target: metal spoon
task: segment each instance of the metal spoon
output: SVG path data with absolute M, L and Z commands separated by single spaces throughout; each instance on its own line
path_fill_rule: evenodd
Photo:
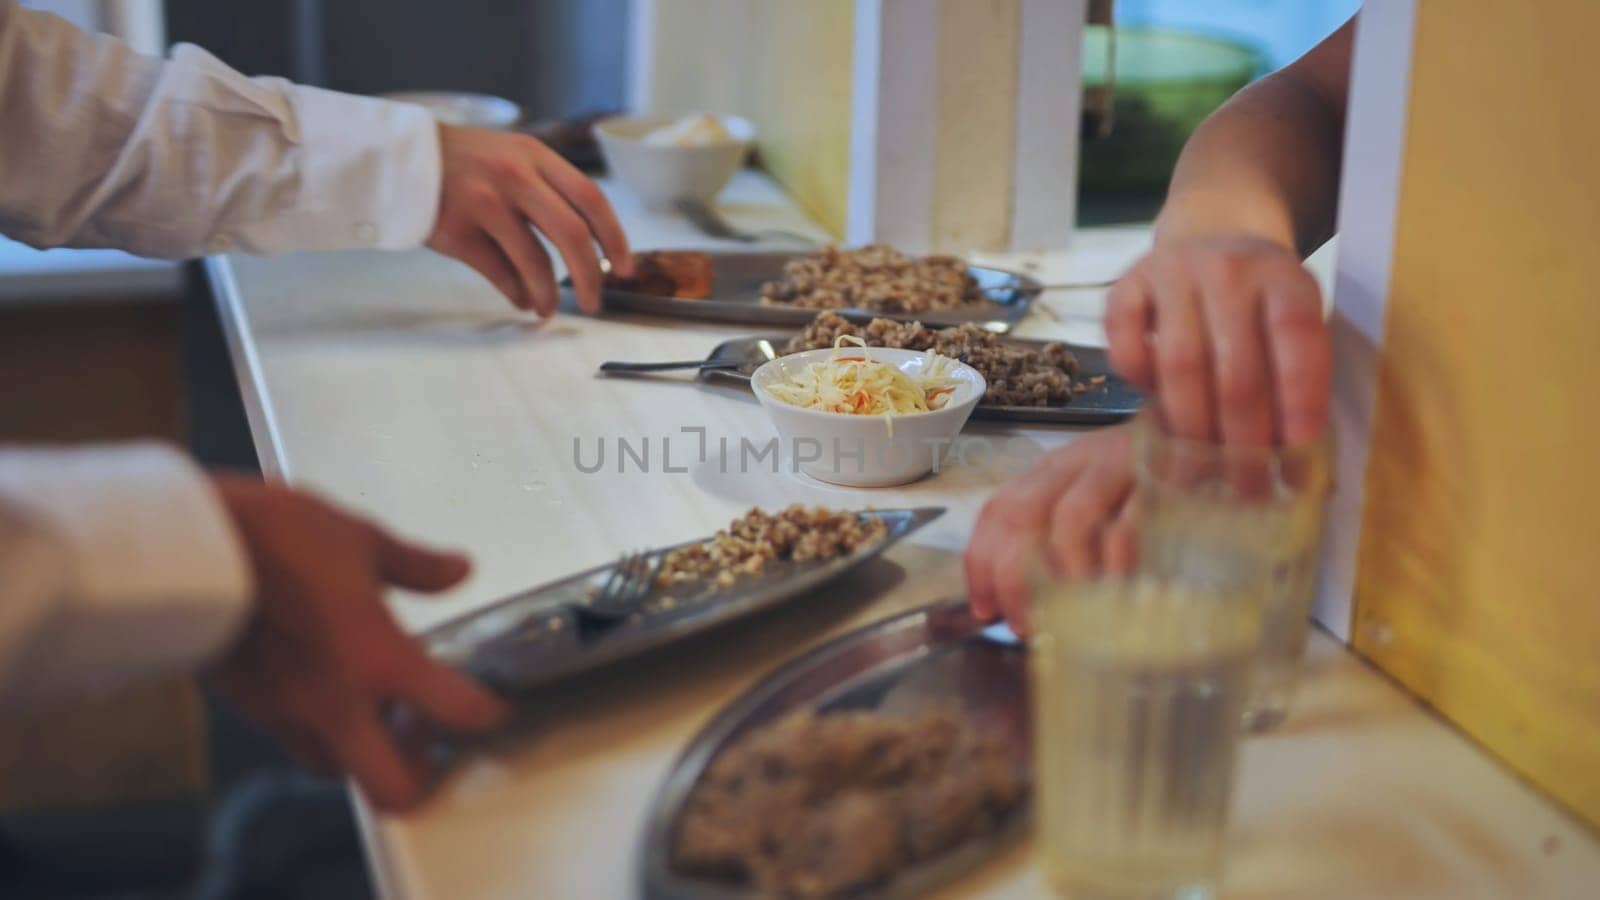
M 734 360 L 696 360 L 692 361 L 643 362 L 610 361 L 604 362 L 599 369 L 602 373 L 619 374 L 627 374 L 696 369 L 701 371 L 739 368 L 742 362 Z

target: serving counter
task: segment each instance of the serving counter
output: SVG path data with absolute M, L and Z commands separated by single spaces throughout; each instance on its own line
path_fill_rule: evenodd
M 412 900 L 623 898 L 634 894 L 633 852 L 648 803 L 679 751 L 719 708 L 767 672 L 818 642 L 890 613 L 962 592 L 960 554 L 982 501 L 1009 473 L 1004 465 L 955 467 L 910 486 L 865 492 L 828 486 L 785 471 L 731 465 L 715 451 L 719 437 L 767 440 L 772 426 L 748 392 L 682 378 L 610 379 L 595 375 L 603 360 L 693 359 L 749 327 L 566 313 L 542 323 L 514 311 L 469 269 L 430 253 L 355 252 L 265 259 L 226 255 L 208 261 L 262 466 L 268 474 L 326 494 L 416 537 L 471 550 L 477 569 L 467 584 L 442 598 L 395 597 L 394 609 L 415 631 L 527 587 L 615 558 L 622 549 L 664 545 L 712 532 L 752 505 L 946 506 L 949 513 L 848 580 L 756 618 L 544 693 L 522 706 L 517 728 L 465 760 L 423 807 L 407 816 L 381 816 L 358 801 L 370 863 L 384 896 Z M 1589 897 L 1600 883 L 1600 841 L 1334 640 L 1314 634 L 1301 701 L 1282 729 L 1245 742 L 1226 898 L 1440 897 Z M 1037 260 L 1043 280 L 1097 281 L 1116 275 L 1145 248 L 1146 229 L 1085 230 L 1071 251 Z M 1017 334 L 1097 344 L 1102 290 L 1048 292 Z M 723 198 L 723 211 L 745 228 L 817 232 L 771 181 L 744 172 Z M 1023 847 L 947 889 L 949 897 L 1040 897 L 1044 886 Z M 648 212 L 607 186 L 636 247 L 713 245 L 679 219 Z M 1075 429 L 971 423 L 967 432 L 1034 454 L 1073 440 Z M 647 440 L 651 466 L 618 465 L 615 446 Z M 588 469 L 599 446 L 613 449 L 598 472 Z M 699 453 L 700 427 L 714 452 Z

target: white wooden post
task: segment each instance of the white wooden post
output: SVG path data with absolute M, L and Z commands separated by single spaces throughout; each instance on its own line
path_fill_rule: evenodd
M 1416 7 L 1416 0 L 1390 0 L 1365 6 L 1355 36 L 1340 199 L 1339 244 L 1332 311 L 1335 358 L 1332 418 L 1337 443 L 1335 489 L 1330 501 L 1314 618 L 1339 638 L 1350 640 L 1354 589 L 1378 363 L 1393 260 L 1395 230 L 1406 130 Z
M 1075 224 L 1083 89 L 1081 55 L 1087 8 L 1087 0 L 1022 0 L 1017 109 L 1016 155 L 1013 170 L 1013 206 L 1010 247 L 1014 251 L 1057 249 L 1067 247 Z
M 885 241 L 912 252 L 923 252 L 930 246 L 933 220 L 935 150 L 937 143 L 938 98 L 935 90 L 939 17 L 936 4 L 921 0 L 857 0 L 854 40 L 851 143 L 846 242 L 852 244 Z

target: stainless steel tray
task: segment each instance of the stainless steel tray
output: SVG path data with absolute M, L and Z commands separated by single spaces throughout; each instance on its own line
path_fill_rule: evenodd
M 712 264 L 712 290 L 709 299 L 691 300 L 642 294 L 608 288 L 602 292 L 605 309 L 723 322 L 805 325 L 814 318 L 818 310 L 784 305 L 772 305 L 760 303 L 760 286 L 782 277 L 783 264 L 804 254 L 788 252 L 707 252 Z M 880 317 L 943 326 L 975 322 L 996 333 L 1004 333 L 1025 315 L 1036 297 L 1043 291 L 1043 284 L 1025 275 L 981 266 L 969 266 L 969 272 L 977 279 L 989 302 L 958 310 L 940 310 L 911 314 L 891 313 L 860 309 L 837 309 L 837 313 L 856 320 Z
M 1067 345 L 1080 362 L 1080 379 L 1104 375 L 1104 381 L 1072 399 L 1069 403 L 1056 406 L 1003 406 L 980 404 L 973 410 L 972 418 L 997 421 L 1089 425 L 1110 424 L 1127 419 L 1137 412 L 1142 402 L 1141 397 L 1133 387 L 1112 372 L 1105 351 L 1101 348 Z M 748 385 L 754 369 L 776 357 L 792 336 L 777 334 L 733 339 L 717 345 L 702 363 L 606 363 L 601 370 L 611 374 L 634 374 L 697 367 L 702 378 L 737 382 Z M 1040 345 L 1047 342 L 1005 337 L 1006 343 Z
M 976 728 L 1005 737 L 1023 774 L 1031 772 L 1031 722 L 1024 652 L 1004 626 L 984 626 L 971 619 L 965 601 L 947 601 L 884 620 L 837 639 L 780 668 L 726 708 L 693 741 L 674 766 L 651 804 L 638 859 L 641 893 L 649 900 L 747 900 L 756 894 L 679 873 L 670 866 L 675 828 L 694 786 L 718 753 L 749 731 L 805 708 L 821 712 L 848 709 L 872 709 L 896 715 L 913 715 L 932 709 L 952 709 L 970 718 Z M 904 870 L 893 880 L 865 897 L 894 898 L 918 896 L 955 878 L 1024 834 L 1031 814 L 1026 801 L 1013 810 L 997 832 L 964 844 L 942 858 Z
M 885 538 L 850 555 L 822 563 L 770 563 L 759 576 L 667 606 L 648 603 L 639 615 L 602 629 L 584 626 L 577 610 L 612 570 L 609 563 L 527 591 L 441 624 L 422 636 L 432 655 L 471 674 L 505 694 L 521 692 L 697 634 L 728 621 L 773 606 L 822 585 L 886 551 L 893 544 L 944 513 L 943 507 L 924 508 L 865 511 L 859 515 L 882 519 L 888 528 Z

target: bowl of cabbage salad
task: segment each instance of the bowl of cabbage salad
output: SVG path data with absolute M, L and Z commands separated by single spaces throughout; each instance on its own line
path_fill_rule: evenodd
M 932 352 L 861 346 L 860 339 L 844 335 L 835 347 L 786 355 L 767 362 L 751 375 L 754 392 L 774 423 L 779 439 L 779 464 L 825 482 L 849 486 L 887 486 L 913 482 L 941 468 L 958 435 L 987 388 L 981 373 L 964 363 Z

